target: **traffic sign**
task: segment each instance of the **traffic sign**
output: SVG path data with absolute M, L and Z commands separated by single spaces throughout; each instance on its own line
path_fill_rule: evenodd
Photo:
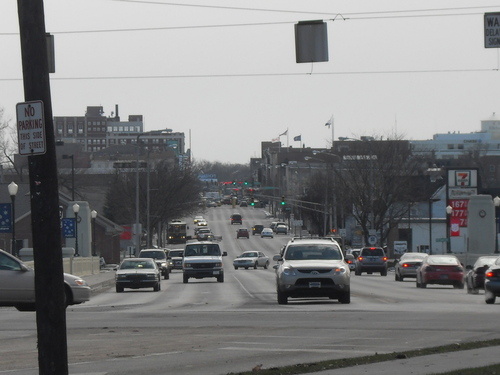
M 484 36 L 485 48 L 500 48 L 500 13 L 497 12 L 493 13 L 484 13 Z
M 43 101 L 29 101 L 31 102 L 18 103 L 16 106 L 18 140 L 19 155 L 38 155 L 45 154 L 46 150 L 46 145 L 45 126 L 43 105 Z
M 368 236 L 368 241 L 370 245 L 375 245 L 377 242 L 377 236 L 375 235 L 372 235 Z

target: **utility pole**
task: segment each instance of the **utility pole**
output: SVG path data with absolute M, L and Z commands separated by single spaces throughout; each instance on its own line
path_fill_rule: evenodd
M 68 375 L 68 366 L 63 274 L 57 174 L 54 131 L 49 78 L 48 57 L 44 16 L 43 0 L 17 0 L 18 8 L 25 101 L 43 101 L 44 127 L 46 138 L 46 154 L 28 156 L 31 204 L 31 212 L 35 273 L 36 314 L 39 374 L 44 375 Z

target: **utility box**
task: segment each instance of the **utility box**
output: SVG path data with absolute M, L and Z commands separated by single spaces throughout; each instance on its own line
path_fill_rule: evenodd
M 327 26 L 325 22 L 320 20 L 316 21 L 302 21 L 295 25 L 296 63 L 325 62 L 329 60 L 328 49 Z

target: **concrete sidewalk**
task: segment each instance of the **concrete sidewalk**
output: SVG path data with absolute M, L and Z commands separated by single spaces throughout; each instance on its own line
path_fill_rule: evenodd
M 102 269 L 98 274 L 83 276 L 82 277 L 88 284 L 91 288 L 93 294 L 100 292 L 103 289 L 108 288 L 114 286 L 115 282 L 115 271 L 111 269 Z
M 351 375 L 368 374 L 373 375 L 386 374 L 405 374 L 420 375 L 437 374 L 464 369 L 482 367 L 500 363 L 500 346 L 494 346 L 485 348 L 429 355 L 383 362 L 340 369 L 328 370 L 312 373 L 312 375 Z

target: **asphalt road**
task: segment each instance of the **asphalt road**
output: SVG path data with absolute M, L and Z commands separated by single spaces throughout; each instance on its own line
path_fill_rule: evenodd
M 374 275 L 351 276 L 352 304 L 343 305 L 334 300 L 322 299 L 289 300 L 289 305 L 277 305 L 273 269 L 233 269 L 232 260 L 244 250 L 261 250 L 271 258 L 291 237 L 283 235 L 270 239 L 252 236 L 248 239 L 236 239 L 236 230 L 241 227 L 251 228 L 253 224 L 268 224 L 272 219 L 265 219 L 263 210 L 250 207 L 232 209 L 226 206 L 208 209 L 204 214 L 214 234 L 224 236 L 220 246 L 229 254 L 224 260 L 225 283 L 217 283 L 215 279 L 191 280 L 183 285 L 181 271 L 174 271 L 169 280 L 162 280 L 162 291 L 130 290 L 118 294 L 111 288 L 100 293 L 83 305 L 70 307 L 67 314 L 68 348 L 71 374 L 224 374 L 252 369 L 256 365 L 271 367 L 329 359 L 399 351 L 466 341 L 500 337 L 500 330 L 496 324 L 500 305 L 485 305 L 483 295 L 468 295 L 465 291 L 446 286 L 429 286 L 425 289 L 416 289 L 414 281 L 395 282 L 393 272 L 386 277 Z M 1 308 L 0 313 L 0 374 L 38 374 L 35 313 L 19 312 L 11 308 Z M 229 215 L 237 211 L 243 215 L 243 225 L 229 225 Z

